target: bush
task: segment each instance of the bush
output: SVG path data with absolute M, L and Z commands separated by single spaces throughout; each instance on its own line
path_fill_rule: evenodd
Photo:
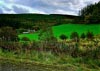
M 30 39 L 26 37 L 24 37 L 23 36 L 22 41 L 30 41 Z
M 24 42 L 22 45 L 22 48 L 24 52 L 28 52 L 31 48 L 29 43 L 28 42 Z
M 81 35 L 82 40 L 83 39 L 87 38 L 86 37 L 86 36 L 83 32 Z
M 22 33 L 27 31 L 27 29 L 19 28 L 21 29 L 17 29 L 17 33 L 19 34 L 23 34 Z
M 2 27 L 0 30 L 0 38 L 5 41 L 18 41 L 18 35 L 16 31 L 16 30 L 11 27 Z
M 39 42 L 37 42 L 33 40 L 32 45 L 31 44 L 32 49 L 39 50 Z
M 60 34 L 60 39 L 65 40 L 68 38 L 66 35 L 62 34 L 61 36 Z
M 94 34 L 92 32 L 88 31 L 86 35 L 87 39 L 92 40 L 94 38 Z
M 72 35 L 71 33 L 70 38 L 74 41 L 79 42 L 79 36 L 77 32 L 72 32 Z

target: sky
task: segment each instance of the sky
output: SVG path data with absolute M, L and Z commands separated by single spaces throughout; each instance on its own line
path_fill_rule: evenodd
M 100 0 L 0 0 L 0 14 L 14 14 L 27 13 L 31 13 L 46 14 L 63 14 L 74 15 L 78 15 L 79 11 L 86 6 L 90 4 L 93 4 L 100 1 Z

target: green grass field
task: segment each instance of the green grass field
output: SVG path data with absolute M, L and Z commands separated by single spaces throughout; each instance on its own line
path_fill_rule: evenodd
M 100 34 L 100 24 L 93 25 L 89 25 L 75 24 L 62 24 L 64 25 L 54 26 L 52 27 L 53 31 L 55 37 L 59 39 L 59 37 L 61 34 L 65 34 L 66 36 L 70 37 L 70 34 L 73 32 L 78 32 L 79 35 L 83 33 L 87 33 L 89 31 L 94 33 L 95 35 Z M 33 33 L 35 34 L 20 34 L 19 37 L 22 38 L 23 37 L 27 37 L 31 40 L 38 40 L 38 33 Z

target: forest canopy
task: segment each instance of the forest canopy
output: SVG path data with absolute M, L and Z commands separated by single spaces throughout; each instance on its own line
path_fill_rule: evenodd
M 92 24 L 96 24 L 100 23 L 100 2 L 93 4 L 87 6 L 80 11 L 79 14 L 80 17 L 79 17 L 78 21 L 82 23 Z

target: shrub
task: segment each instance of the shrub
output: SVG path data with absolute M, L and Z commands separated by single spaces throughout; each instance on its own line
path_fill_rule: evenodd
M 23 36 L 22 41 L 30 41 L 30 39 L 26 37 L 24 37 Z
M 70 38 L 74 41 L 79 42 L 79 36 L 77 32 L 72 32 L 72 35 L 71 33 Z
M 65 40 L 68 38 L 66 35 L 62 34 L 61 36 L 60 34 L 60 39 Z
M 0 30 L 0 37 L 2 40 L 9 41 L 18 41 L 18 35 L 16 31 L 16 30 L 11 27 L 2 27 Z
M 28 42 L 24 42 L 22 45 L 22 48 L 25 53 L 29 52 L 31 48 L 29 43 Z
M 21 28 L 17 30 L 17 33 L 20 34 L 27 31 L 27 29 L 25 29 Z
M 39 50 L 39 42 L 37 42 L 33 40 L 32 45 L 31 44 L 32 49 Z
M 87 39 L 92 40 L 94 38 L 94 34 L 92 32 L 88 31 L 86 35 Z
M 86 37 L 86 36 L 83 32 L 81 35 L 82 40 L 83 39 L 87 38 Z

